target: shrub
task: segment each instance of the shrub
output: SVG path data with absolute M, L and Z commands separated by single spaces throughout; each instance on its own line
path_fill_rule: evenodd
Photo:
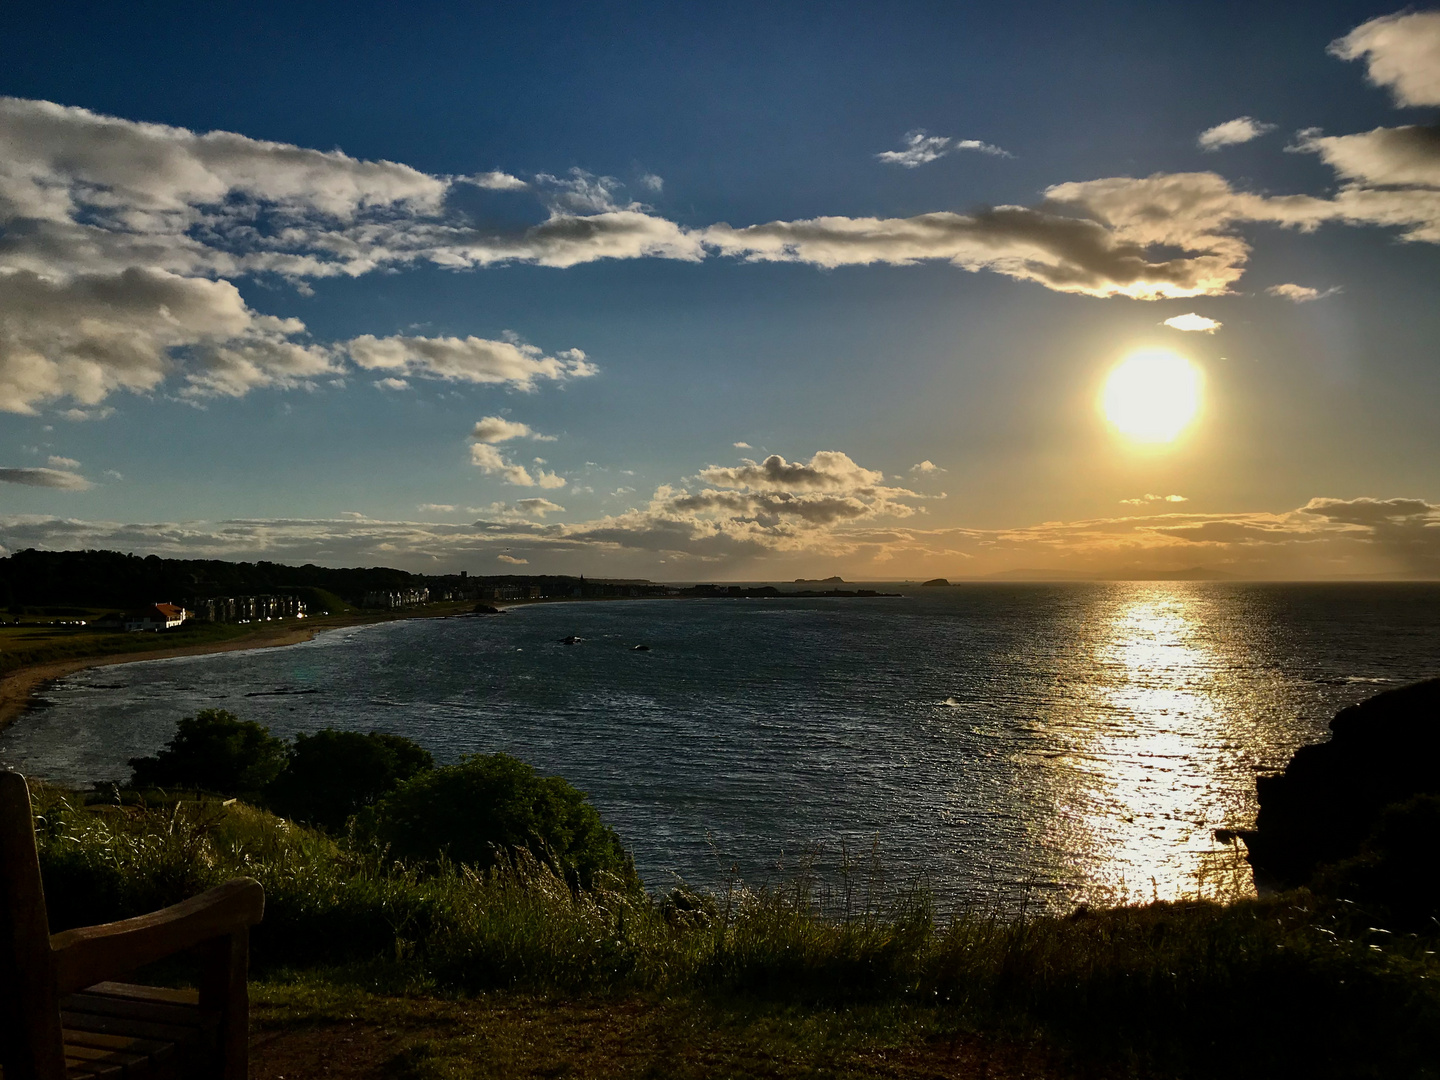
M 585 801 L 585 796 L 560 777 L 542 777 L 530 766 L 506 754 L 466 756 L 459 764 L 415 775 L 364 815 L 363 830 L 389 846 L 393 856 L 431 864 L 442 858 L 481 869 L 524 850 L 579 887 L 591 888 L 598 872 L 608 872 L 637 885 L 632 864 L 614 832 L 603 824 L 597 811 Z
M 349 732 L 327 728 L 315 734 L 298 736 L 289 753 L 287 765 L 266 791 L 270 807 L 284 817 L 318 826 L 332 832 L 341 831 L 351 816 L 395 789 L 403 781 L 434 766 L 432 756 L 413 741 L 393 734 Z
M 286 764 L 286 747 L 283 741 L 272 736 L 264 725 L 242 720 L 224 709 L 205 709 L 194 717 L 180 719 L 175 736 L 157 756 L 129 759 L 133 771 L 130 783 L 134 788 L 175 787 L 207 791 L 230 796 L 260 792 L 276 778 Z

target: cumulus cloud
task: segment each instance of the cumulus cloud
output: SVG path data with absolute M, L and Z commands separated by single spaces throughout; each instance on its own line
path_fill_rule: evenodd
M 1440 11 L 1402 12 L 1369 20 L 1330 44 L 1328 52 L 1344 60 L 1362 59 L 1366 62 L 1368 79 L 1373 85 L 1390 88 L 1398 106 L 1440 106 Z
M 1162 325 L 1184 332 L 1198 332 L 1213 333 L 1223 325 L 1221 322 L 1192 312 L 1172 317 L 1163 321 Z
M 410 389 L 410 384 L 407 380 L 392 377 L 388 377 L 374 381 L 374 385 L 381 390 L 402 391 Z
M 1270 295 L 1290 300 L 1295 303 L 1305 303 L 1321 299 L 1341 292 L 1340 287 L 1336 286 L 1323 290 L 1291 283 L 1285 283 L 1268 287 L 1265 291 Z
M 362 369 L 374 371 L 395 371 L 412 378 L 419 377 L 474 384 L 507 385 L 520 390 L 533 390 L 539 381 L 557 382 L 596 375 L 598 370 L 579 349 L 564 350 L 552 356 L 524 342 L 490 340 L 479 338 L 396 336 L 381 338 L 369 334 L 345 342 L 344 347 L 353 362 Z
M 327 349 L 295 340 L 304 334 L 303 323 L 254 313 L 230 282 L 181 277 L 161 270 L 131 268 L 114 275 L 79 275 L 58 281 L 30 271 L 0 269 L 0 410 L 31 415 L 48 402 L 65 397 L 91 408 L 115 391 L 153 392 L 171 373 L 179 373 L 186 383 L 184 392 L 194 396 L 239 396 L 259 386 L 292 386 L 336 370 L 335 359 Z
M 493 444 L 520 438 L 544 441 L 555 441 L 555 437 L 541 434 L 522 422 L 512 421 L 499 416 L 489 416 L 483 418 L 475 424 L 470 437 L 478 442 Z M 543 459 L 536 459 L 537 463 L 544 464 Z
M 524 565 L 528 564 L 529 560 L 521 557 L 516 557 L 502 553 L 497 556 L 498 561 L 514 565 Z
M 1241 144 L 1251 141 L 1275 129 L 1275 125 L 1258 121 L 1248 115 L 1218 124 L 1202 132 L 1196 141 L 1202 150 L 1215 151 L 1223 147 Z
M 931 461 L 927 459 L 911 466 L 909 472 L 917 474 L 927 474 L 948 471 L 937 466 Z
M 74 470 L 79 468 L 81 463 L 78 460 L 57 455 L 50 455 L 47 462 L 50 467 L 59 469 Z
M 10 483 L 28 486 L 51 488 L 65 490 L 85 490 L 92 486 L 90 482 L 73 471 L 51 468 L 0 468 L 0 483 Z
M 744 441 L 737 441 L 732 444 L 734 448 L 741 449 L 752 449 L 751 444 Z
M 938 159 L 951 153 L 962 151 L 974 151 L 994 156 L 1013 157 L 1010 153 L 999 147 L 978 140 L 929 135 L 924 129 L 916 129 L 906 133 L 901 139 L 902 149 L 882 152 L 875 155 L 880 162 L 914 168 Z
M 421 512 L 438 513 L 452 513 L 456 511 L 457 507 L 453 504 L 423 503 L 417 507 Z
M 1290 151 L 1316 153 L 1344 179 L 1365 185 L 1433 188 L 1440 187 L 1440 128 L 1413 125 L 1393 128 L 1377 128 L 1368 132 L 1337 136 L 1325 136 L 1318 128 L 1300 131 Z

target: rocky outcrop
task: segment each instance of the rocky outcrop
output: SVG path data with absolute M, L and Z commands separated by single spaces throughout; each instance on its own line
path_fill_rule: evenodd
M 1388 807 L 1421 795 L 1440 794 L 1440 678 L 1383 693 L 1339 712 L 1330 723 L 1331 740 L 1298 749 L 1282 774 L 1257 778 L 1259 810 L 1255 829 L 1242 835 L 1258 882 L 1292 888 L 1309 882 L 1321 867 L 1357 857 Z

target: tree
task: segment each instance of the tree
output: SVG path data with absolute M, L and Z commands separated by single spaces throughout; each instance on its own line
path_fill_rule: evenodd
M 631 884 L 638 884 L 631 861 L 614 832 L 606 826 L 582 793 L 560 777 L 542 777 L 530 766 L 506 754 L 465 756 L 458 764 L 415 775 L 378 803 L 364 818 L 364 825 L 398 857 L 429 863 L 444 855 L 455 861 L 485 869 L 507 854 L 524 849 L 562 875 L 575 887 L 591 888 L 597 872 L 609 871 Z
M 432 755 L 412 741 L 400 736 L 377 732 L 363 733 L 328 729 L 298 737 L 290 750 L 287 765 L 266 791 L 267 802 L 277 814 L 335 832 L 342 830 L 350 816 L 394 790 L 402 782 L 433 766 Z
M 224 709 L 207 709 L 178 722 L 175 736 L 157 756 L 129 759 L 132 770 L 131 786 L 136 788 L 165 787 L 191 788 L 229 796 L 252 795 L 265 789 L 286 765 L 286 743 L 271 735 L 267 727 L 252 721 L 243 721 Z

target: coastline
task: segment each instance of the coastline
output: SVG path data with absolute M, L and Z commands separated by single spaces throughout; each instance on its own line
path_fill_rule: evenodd
M 317 634 L 331 630 L 413 618 L 448 618 L 467 613 L 470 602 L 449 602 L 420 609 L 314 617 L 301 623 L 259 628 L 251 635 L 231 640 L 77 657 L 20 667 L 0 677 L 0 730 L 5 729 L 31 708 L 37 695 L 50 683 L 84 669 L 161 659 L 288 646 L 312 640 Z
M 36 696 L 50 683 L 84 669 L 158 659 L 285 646 L 311 640 L 316 634 L 329 629 L 337 629 L 337 625 L 320 626 L 290 626 L 278 631 L 235 640 L 68 659 L 19 668 L 0 678 L 0 729 L 6 728 L 30 709 Z

